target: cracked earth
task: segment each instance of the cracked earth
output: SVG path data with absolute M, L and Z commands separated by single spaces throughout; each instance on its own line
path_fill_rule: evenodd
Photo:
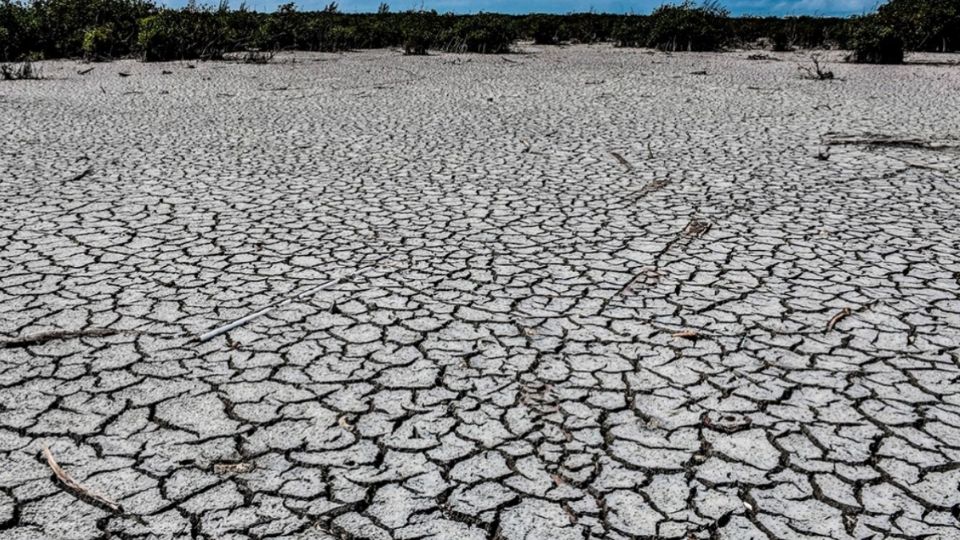
M 394 51 L 286 56 L 271 65 L 111 62 L 81 76 L 73 62 L 43 62 L 45 80 L 0 83 L 0 314 L 0 538 L 566 539 L 681 538 L 960 538 L 960 72 L 940 65 L 878 67 L 831 64 L 840 81 L 807 81 L 797 76 L 802 54 L 751 62 L 745 53 L 667 55 L 606 47 L 528 48 L 525 55 L 403 57 Z M 206 342 L 195 336 L 291 297 L 266 315 Z M 44 447 L 83 490 L 58 480 L 44 456 Z M 295 296 L 332 278 L 341 281 L 304 298 Z

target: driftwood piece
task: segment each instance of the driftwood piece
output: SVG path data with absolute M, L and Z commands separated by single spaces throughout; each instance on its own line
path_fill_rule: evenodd
M 120 504 L 107 498 L 95 493 L 75 480 L 65 471 L 58 465 L 49 448 L 45 446 L 43 449 L 43 454 L 48 465 L 62 485 L 71 491 L 81 499 L 95 505 L 104 507 L 115 513 L 122 513 L 122 508 Z
M 94 170 L 93 169 L 89 167 L 84 170 L 69 179 L 68 181 L 76 181 L 84 178 L 92 172 Z
M 105 337 L 120 334 L 119 330 L 100 328 L 77 331 L 56 331 L 39 333 L 25 336 L 5 341 L 0 341 L 0 349 L 9 348 L 24 348 L 43 344 L 50 341 L 73 339 L 83 337 Z
M 845 307 L 838 313 L 831 318 L 828 322 L 826 329 L 827 332 L 831 331 L 838 323 L 844 319 L 852 314 L 852 312 L 850 308 Z
M 711 229 L 712 225 L 709 221 L 695 218 L 690 221 L 684 229 L 682 234 L 689 237 L 695 237 L 699 238 L 705 234 Z
M 960 143 L 954 140 L 928 140 L 916 138 L 900 137 L 880 134 L 846 135 L 834 133 L 828 133 L 823 138 L 823 144 L 830 146 L 852 146 L 885 147 L 933 150 L 948 150 L 960 147 Z
M 631 171 L 633 168 L 630 162 L 623 157 L 622 155 L 617 152 L 613 151 L 609 151 L 610 155 L 614 157 L 619 163 L 625 167 L 627 171 Z
M 680 338 L 690 340 L 695 340 L 699 337 L 699 333 L 695 330 L 689 329 L 679 331 L 672 334 L 672 337 L 676 338 Z

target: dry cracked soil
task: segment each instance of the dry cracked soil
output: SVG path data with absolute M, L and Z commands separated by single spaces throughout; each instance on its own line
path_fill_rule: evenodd
M 282 538 L 327 539 L 960 538 L 960 72 L 938 64 L 879 67 L 830 63 L 837 81 L 803 80 L 797 69 L 802 53 L 749 61 L 746 52 L 673 55 L 603 47 L 527 48 L 517 55 L 404 57 L 395 51 L 285 55 L 268 65 L 115 62 L 85 66 L 72 62 L 44 62 L 44 81 L 0 82 L 0 538 L 11 539 Z M 195 336 L 287 298 L 263 317 L 202 343 Z M 43 449 L 77 482 L 57 479 Z M 333 287 L 298 296 L 333 277 Z

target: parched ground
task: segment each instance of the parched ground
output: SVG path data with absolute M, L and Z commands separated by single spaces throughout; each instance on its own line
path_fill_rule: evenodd
M 748 61 L 746 52 L 668 55 L 606 47 L 534 48 L 522 55 L 404 57 L 395 51 L 289 56 L 266 65 L 44 62 L 45 81 L 0 82 L 0 538 L 175 538 L 570 539 L 593 538 L 960 538 L 960 70 L 942 65 L 879 67 L 829 64 L 840 79 L 823 83 L 799 78 L 800 54 Z M 294 300 L 223 336 L 199 343 L 196 335 L 293 296 Z M 43 454 L 44 446 L 87 493 L 57 481 Z M 295 296 L 333 277 L 342 281 L 313 295 Z

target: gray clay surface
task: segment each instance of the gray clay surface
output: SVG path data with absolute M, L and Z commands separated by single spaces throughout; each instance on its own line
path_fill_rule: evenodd
M 43 62 L 44 81 L 0 82 L 0 336 L 0 536 L 4 539 L 176 538 L 567 539 L 684 538 L 960 538 L 960 70 L 942 65 L 883 67 L 829 64 L 840 79 L 823 83 L 799 78 L 800 54 L 752 62 L 744 52 L 674 55 L 600 47 L 536 48 L 519 55 L 404 57 L 395 51 L 282 56 L 269 65 L 114 62 L 80 76 L 75 62 Z M 200 344 L 191 337 L 329 279 L 355 271 L 334 287 L 277 309 L 229 334 Z M 45 445 L 77 482 L 123 506 L 121 514 L 77 496 L 57 482 L 40 453 Z

